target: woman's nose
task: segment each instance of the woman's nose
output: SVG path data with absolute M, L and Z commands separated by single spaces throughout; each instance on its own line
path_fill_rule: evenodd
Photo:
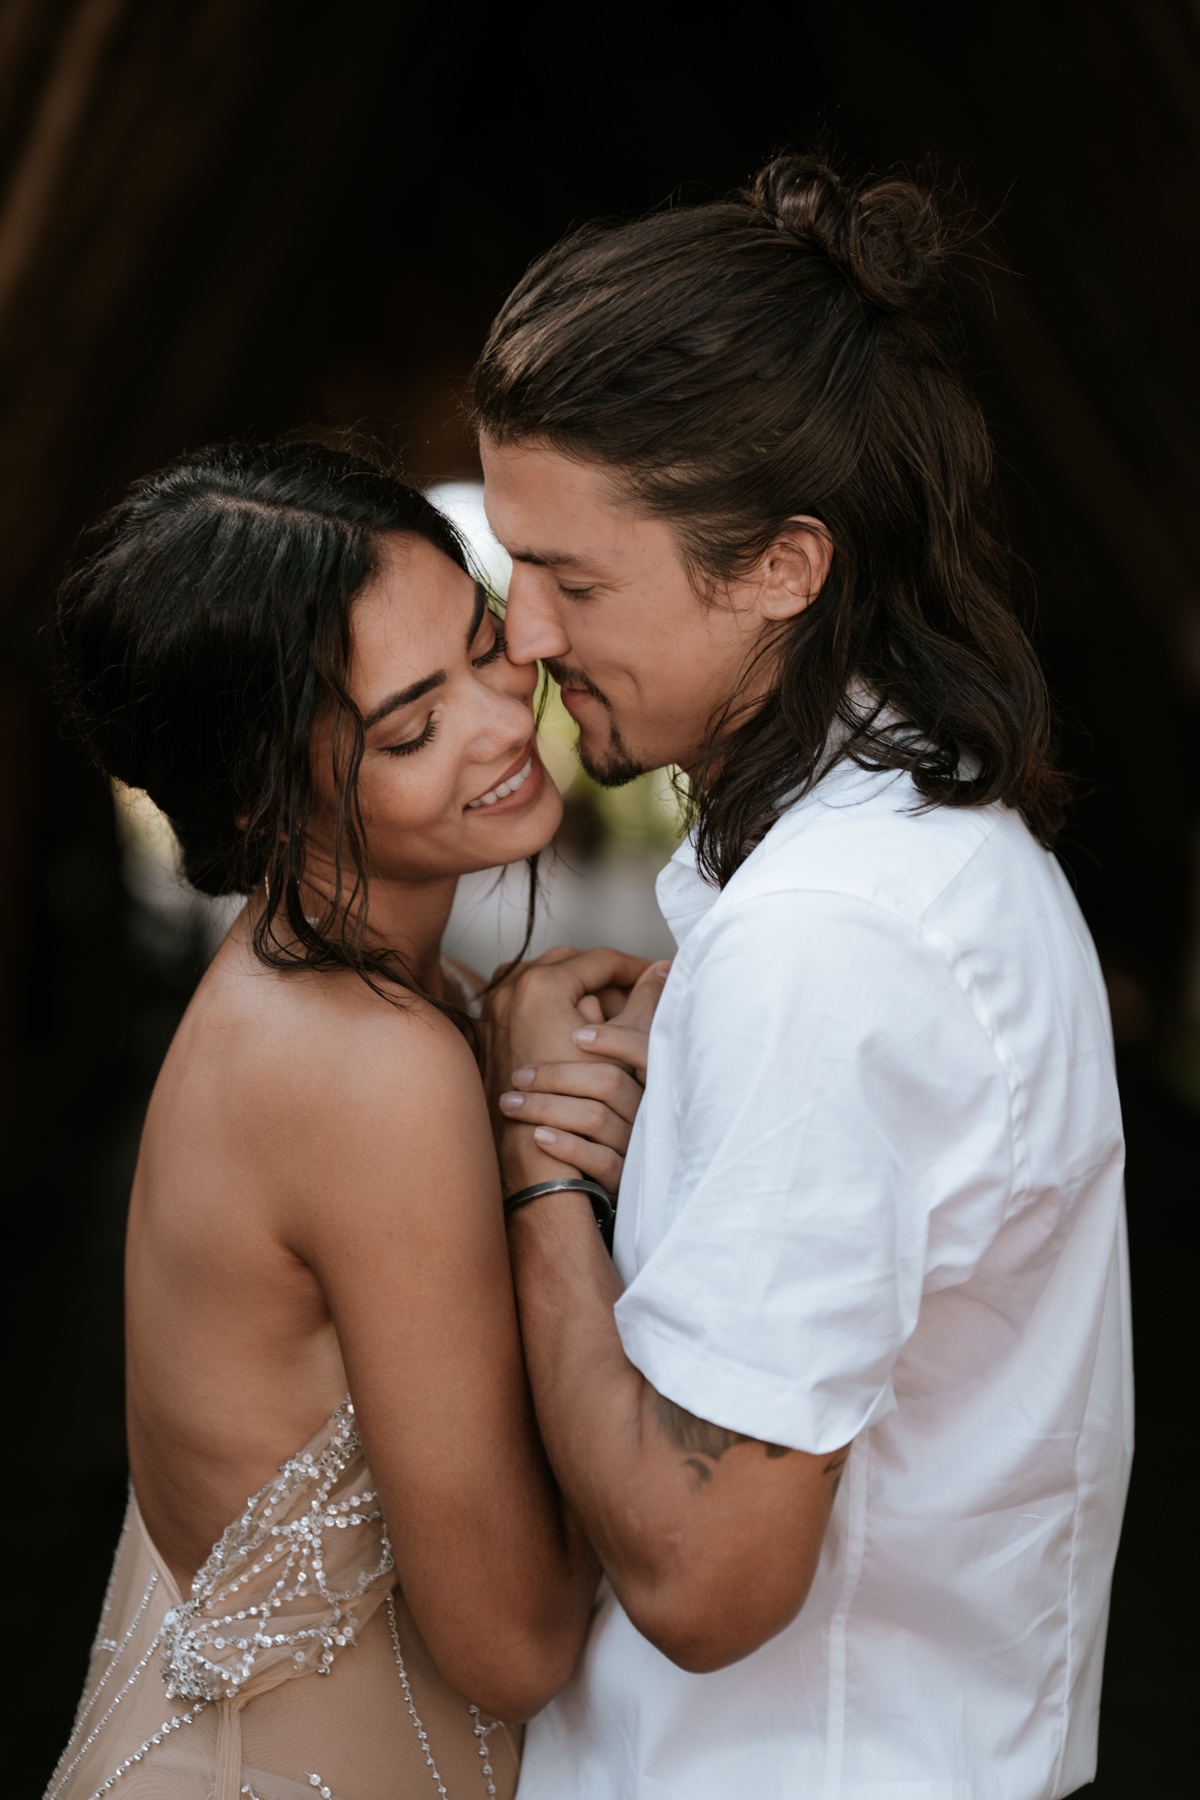
M 509 585 L 505 622 L 506 653 L 511 663 L 523 665 L 552 658 L 564 660 L 570 652 L 570 640 L 563 628 L 551 595 L 546 590 L 548 578 L 545 571 L 536 567 L 514 563 Z
M 475 752 L 481 761 L 515 751 L 528 740 L 534 728 L 533 701 L 539 675 L 536 665 L 511 667 L 499 686 L 492 686 L 485 714 L 479 718 L 475 741 Z

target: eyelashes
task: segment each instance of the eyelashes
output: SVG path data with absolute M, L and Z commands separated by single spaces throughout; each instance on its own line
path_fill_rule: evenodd
M 420 734 L 413 739 L 384 747 L 384 753 L 396 757 L 414 754 L 431 742 L 437 732 L 437 714 L 431 714 Z M 477 669 L 485 667 L 499 660 L 505 652 L 506 639 L 502 628 L 497 622 L 493 643 L 483 655 L 473 660 L 472 666 Z
M 486 667 L 498 660 L 503 655 L 506 644 L 505 634 L 502 627 L 496 622 L 494 629 L 495 633 L 493 645 L 481 656 L 473 660 L 472 666 L 476 668 Z
M 393 756 L 403 756 L 413 754 L 429 743 L 436 734 L 436 716 L 431 714 L 422 732 L 414 739 L 384 747 L 384 753 Z

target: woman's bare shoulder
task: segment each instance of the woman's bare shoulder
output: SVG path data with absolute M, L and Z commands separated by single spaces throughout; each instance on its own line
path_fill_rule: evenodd
M 346 1101 L 398 1083 L 416 1091 L 432 1086 L 478 1087 L 481 1081 L 472 1051 L 459 1029 L 433 1003 L 403 988 L 373 988 L 352 971 L 315 971 L 302 968 L 281 972 L 259 966 L 239 971 L 238 992 L 228 1002 L 246 1015 L 246 1024 L 260 1036 L 264 1058 L 272 1078 L 298 1095 L 315 1082 L 323 1093 Z
M 253 1159 L 279 1169 L 291 1184 L 298 1166 L 315 1157 L 324 1167 L 352 1151 L 357 1162 L 370 1144 L 394 1148 L 399 1135 L 409 1144 L 453 1118 L 461 1129 L 488 1130 L 482 1084 L 472 1049 L 456 1026 L 431 1003 L 402 989 L 377 992 L 351 971 L 274 970 L 227 944 L 204 977 L 164 1066 L 156 1111 L 200 1108 L 250 1145 Z

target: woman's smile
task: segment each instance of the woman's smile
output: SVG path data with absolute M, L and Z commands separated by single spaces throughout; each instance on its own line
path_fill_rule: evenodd
M 381 543 L 378 568 L 354 602 L 348 691 L 364 720 L 365 750 L 357 784 L 375 883 L 371 914 L 376 927 L 395 938 L 414 918 L 413 884 L 424 894 L 431 879 L 452 882 L 464 873 L 522 861 L 550 842 L 561 816 L 561 801 L 537 754 L 534 709 L 538 671 L 508 661 L 503 633 L 481 586 L 434 545 L 411 534 Z M 317 762 L 329 766 L 330 749 L 320 744 Z M 485 836 L 475 826 L 485 817 L 490 821 Z
M 483 811 L 493 815 L 497 812 L 508 814 L 531 804 L 540 796 L 544 780 L 544 767 L 532 742 L 521 750 L 517 760 L 505 772 L 500 781 L 484 793 L 466 804 L 464 812 Z

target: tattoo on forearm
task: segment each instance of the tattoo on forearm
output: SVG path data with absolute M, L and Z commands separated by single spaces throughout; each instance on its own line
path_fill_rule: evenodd
M 780 1458 L 790 1453 L 788 1446 L 764 1442 L 749 1435 L 718 1426 L 700 1418 L 655 1392 L 655 1413 L 661 1429 L 676 1446 L 687 1453 L 683 1463 L 697 1478 L 701 1484 L 711 1481 L 713 1472 L 708 1463 L 717 1461 L 730 1449 L 743 1443 L 761 1443 L 767 1458 Z
M 835 1498 L 840 1485 L 844 1468 L 849 1456 L 849 1446 L 845 1450 L 839 1452 L 825 1465 L 822 1471 L 823 1475 L 833 1475 L 831 1500 Z
M 670 1441 L 685 1453 L 684 1465 L 699 1488 L 712 1481 L 713 1465 L 731 1448 L 747 1443 L 759 1443 L 768 1458 L 778 1459 L 791 1453 L 789 1446 L 768 1442 L 714 1424 L 698 1417 L 655 1391 L 654 1408 L 658 1424 Z M 831 1501 L 836 1496 L 850 1451 L 848 1446 L 833 1455 L 823 1466 L 822 1475 L 832 1477 Z

